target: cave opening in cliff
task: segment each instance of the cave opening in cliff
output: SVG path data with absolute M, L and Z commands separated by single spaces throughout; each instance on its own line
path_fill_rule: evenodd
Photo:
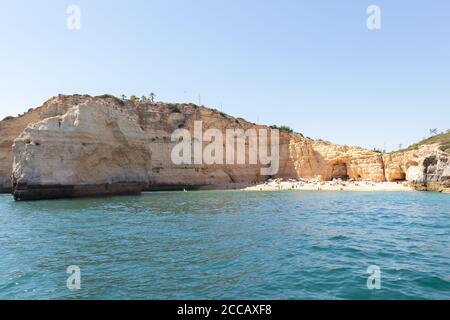
M 397 173 L 391 177 L 390 181 L 393 182 L 402 182 L 406 181 L 406 174 L 403 172 L 399 172 Z
M 348 180 L 349 178 L 347 167 L 347 164 L 345 163 L 335 163 L 332 168 L 332 172 L 331 179 L 335 179 Z

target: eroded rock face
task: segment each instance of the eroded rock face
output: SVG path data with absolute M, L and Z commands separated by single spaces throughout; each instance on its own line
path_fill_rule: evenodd
M 328 142 L 318 141 L 314 141 L 313 148 L 320 159 L 319 163 L 323 163 L 321 170 L 321 178 L 324 180 L 331 180 L 335 178 L 344 178 L 346 175 L 349 179 L 358 180 L 385 181 L 383 159 L 382 154 L 362 148 L 336 145 Z
M 147 188 L 151 169 L 151 152 L 145 140 L 143 131 L 137 123 L 137 119 L 132 117 L 128 114 L 102 103 L 86 102 L 70 109 L 64 116 L 52 117 L 28 126 L 14 143 L 13 190 L 14 197 L 18 200 L 49 199 L 67 197 L 76 197 L 107 194 L 123 194 L 138 193 Z
M 439 145 L 423 145 L 417 150 L 412 150 L 385 155 L 384 158 L 386 177 L 389 181 L 406 180 L 419 190 L 428 191 L 448 192 L 450 188 L 450 156 L 439 149 Z
M 336 145 L 330 142 L 322 141 L 315 141 L 306 139 L 302 136 L 292 134 L 282 140 L 281 149 L 280 172 L 277 177 L 286 178 L 296 178 L 328 180 L 337 179 L 369 180 L 376 181 L 384 181 L 384 168 L 381 154 L 361 148 Z
M 136 109 L 138 120 L 145 133 L 146 139 L 152 152 L 152 172 L 150 176 L 149 190 L 166 190 L 188 188 L 198 188 L 206 186 L 218 186 L 233 183 L 248 183 L 265 181 L 268 177 L 261 175 L 261 165 L 239 164 L 213 164 L 190 164 L 178 165 L 173 163 L 171 157 L 172 150 L 178 142 L 172 142 L 171 137 L 173 132 L 178 129 L 185 129 L 190 132 L 190 136 L 194 138 L 194 125 L 196 121 L 202 121 L 203 132 L 209 129 L 218 129 L 225 137 L 227 129 L 240 129 L 245 130 L 253 128 L 257 129 L 266 127 L 253 125 L 245 121 L 241 121 L 220 112 L 190 104 L 140 103 Z M 282 143 L 287 143 L 289 137 L 285 138 Z M 248 150 L 249 141 L 246 141 L 246 149 Z M 210 143 L 205 141 L 204 146 Z
M 12 188 L 12 182 L 11 178 L 12 172 L 12 167 L 14 156 L 12 148 L 14 141 L 23 131 L 29 124 L 35 123 L 47 118 L 64 114 L 71 108 L 79 103 L 84 102 L 90 98 L 86 96 L 77 95 L 65 96 L 60 95 L 50 99 L 40 107 L 33 109 L 20 116 L 6 120 L 0 121 L 0 193 L 4 193 L 11 192 Z
M 0 193 L 10 192 L 12 188 L 11 178 L 13 158 L 14 158 L 12 150 L 13 141 L 18 137 L 28 124 L 39 121 L 41 117 L 37 111 L 32 113 L 28 113 L 20 117 L 2 121 L 0 123 Z

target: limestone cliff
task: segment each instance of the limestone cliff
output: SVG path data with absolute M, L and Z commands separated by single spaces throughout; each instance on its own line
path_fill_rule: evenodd
M 330 142 L 322 141 L 315 141 L 291 134 L 287 139 L 286 143 L 281 145 L 281 158 L 280 162 L 284 163 L 277 177 L 288 178 L 298 178 L 328 180 L 341 178 L 342 179 L 384 181 L 384 170 L 382 154 L 361 148 L 336 145 Z
M 14 141 L 23 131 L 29 124 L 35 123 L 50 117 L 64 114 L 72 107 L 86 100 L 88 97 L 79 95 L 63 96 L 62 95 L 50 99 L 41 106 L 35 109 L 31 109 L 27 112 L 15 118 L 10 117 L 0 122 L 0 193 L 11 192 L 12 188 L 11 178 L 13 158 L 14 158 L 12 147 Z
M 336 145 L 328 142 L 316 141 L 313 146 L 314 150 L 320 154 L 326 164 L 322 178 L 324 180 L 331 180 L 334 178 L 338 178 L 358 180 L 368 180 L 380 182 L 385 180 L 383 159 L 381 153 L 376 152 L 361 148 Z
M 386 155 L 361 148 L 336 145 L 330 142 L 314 141 L 296 133 L 280 132 L 279 172 L 273 176 L 260 175 L 263 165 L 239 164 L 195 164 L 175 165 L 171 159 L 171 152 L 176 143 L 171 141 L 171 136 L 175 129 L 186 129 L 193 134 L 195 121 L 203 121 L 203 131 L 213 128 L 223 132 L 227 129 L 266 129 L 270 128 L 231 117 L 219 111 L 190 104 L 177 104 L 138 102 L 118 99 L 110 96 L 94 97 L 77 95 L 69 96 L 59 96 L 48 100 L 43 106 L 30 111 L 22 116 L 0 122 L 0 192 L 11 190 L 11 175 L 14 183 L 14 194 L 17 199 L 33 199 L 110 194 L 135 193 L 144 190 L 155 190 L 210 187 L 222 187 L 231 183 L 247 184 L 264 181 L 269 178 L 298 178 L 331 180 L 335 178 L 380 181 L 401 181 L 407 179 L 422 188 L 445 191 L 448 178 L 448 155 L 435 147 L 428 147 L 415 152 L 405 152 Z
M 136 118 L 101 103 L 85 102 L 74 107 L 62 116 L 52 117 L 28 126 L 24 131 L 15 141 L 13 146 L 14 156 L 13 186 L 15 199 L 22 200 L 87 196 L 92 195 L 109 194 L 138 193 L 147 188 L 151 166 L 151 152 Z

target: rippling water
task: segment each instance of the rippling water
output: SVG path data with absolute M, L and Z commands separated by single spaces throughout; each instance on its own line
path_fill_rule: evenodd
M 181 193 L 151 193 L 138 197 L 117 197 L 98 199 L 69 200 L 15 203 L 9 196 L 0 196 L 0 298 L 13 299 L 216 299 L 450 299 L 450 196 L 430 193 L 264 192 L 209 191 Z M 68 265 L 78 265 L 81 269 L 81 290 L 71 292 L 66 286 Z M 368 290 L 366 270 L 371 264 L 381 267 L 381 290 Z

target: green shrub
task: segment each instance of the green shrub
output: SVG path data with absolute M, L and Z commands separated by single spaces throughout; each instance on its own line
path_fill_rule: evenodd
M 102 99 L 119 99 L 113 95 L 109 94 L 102 94 L 104 95 L 95 96 L 95 98 Z
M 292 133 L 294 132 L 293 129 L 292 130 L 289 126 L 283 125 L 279 126 L 275 125 L 273 125 L 269 127 L 272 129 L 277 130 L 278 130 L 282 132 Z
M 445 152 L 450 153 L 450 130 L 447 130 L 446 133 L 440 133 L 423 140 L 418 142 L 411 145 L 407 148 L 400 150 L 398 150 L 391 153 L 394 153 L 408 151 L 418 150 L 421 146 L 431 144 L 437 144 L 439 145 L 439 149 Z
M 123 100 L 122 100 L 118 98 L 113 95 L 109 94 L 102 94 L 104 95 L 95 96 L 95 98 L 100 99 L 110 99 L 114 100 L 114 102 L 118 104 L 123 106 L 124 104 Z
M 415 150 L 419 149 L 420 146 L 424 145 L 435 144 L 439 144 L 440 146 L 440 150 L 447 152 L 449 152 L 450 144 L 450 130 L 448 130 L 444 133 L 438 134 L 423 140 L 410 146 L 402 151 Z
M 444 143 L 446 144 L 442 144 L 440 147 L 441 152 L 442 151 L 450 154 L 450 143 Z

